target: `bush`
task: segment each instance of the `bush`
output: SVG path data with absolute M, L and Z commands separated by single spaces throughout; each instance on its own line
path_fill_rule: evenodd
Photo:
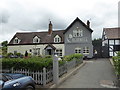
M 50 58 L 44 58 L 35 57 L 31 58 L 26 58 L 28 59 L 22 58 L 23 59 L 19 58 L 3 58 L 1 62 L 2 62 L 2 68 L 4 69 L 8 69 L 9 67 L 9 69 L 13 67 L 15 69 L 22 69 L 37 70 L 42 70 L 44 66 L 45 67 L 48 68 L 52 66 L 52 59 Z
M 1 60 L 0 61 L 2 64 L 2 68 L 5 69 L 11 69 L 13 67 L 15 69 L 28 69 L 32 71 L 41 70 L 45 67 L 46 68 L 48 69 L 52 67 L 53 65 L 53 63 L 52 56 L 41 57 L 33 56 L 35 57 L 27 58 L 4 58 Z M 63 58 L 64 59 L 59 61 L 59 65 L 62 65 L 66 63 L 66 61 L 70 61 L 75 59 L 79 61 L 83 58 L 83 55 L 79 54 L 71 54 L 73 55 L 66 56 Z
M 70 61 L 75 60 L 73 59 L 79 60 L 83 58 L 83 55 L 81 54 L 74 54 L 66 56 L 62 59 L 66 61 Z
M 118 53 L 117 56 L 112 57 L 115 68 L 116 73 L 120 78 L 120 53 Z
M 7 57 L 11 57 L 9 56 L 13 55 L 13 53 L 9 53 L 8 52 Z
M 45 58 L 52 58 L 52 56 L 50 55 L 46 55 Z

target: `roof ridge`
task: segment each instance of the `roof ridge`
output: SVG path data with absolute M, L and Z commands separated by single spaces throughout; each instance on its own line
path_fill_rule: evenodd
M 36 32 L 38 31 L 34 32 L 16 32 L 16 34 L 21 34 L 34 33 L 48 33 L 48 31 Z M 64 30 L 54 30 L 53 32 L 66 31 Z

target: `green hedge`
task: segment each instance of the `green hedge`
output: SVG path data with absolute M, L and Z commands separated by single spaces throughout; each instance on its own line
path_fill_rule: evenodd
M 51 68 L 53 65 L 53 61 L 51 56 L 47 56 L 43 57 L 38 57 L 24 58 L 2 58 L 4 59 L 0 60 L 0 63 L 2 63 L 2 68 L 5 69 L 11 69 L 13 67 L 15 69 L 22 69 L 37 70 L 41 70 L 44 68 L 42 67 Z M 83 58 L 83 55 L 81 54 L 73 54 L 71 55 L 70 55 L 63 57 L 63 59 L 59 61 L 59 65 L 62 65 L 66 63 L 66 61 L 70 61 L 75 59 L 79 61 Z
M 67 61 L 71 61 L 75 59 L 78 60 L 82 59 L 83 57 L 83 55 L 81 54 L 70 54 L 72 55 L 68 55 L 63 58 L 63 60 Z
M 112 57 L 115 68 L 116 72 L 116 73 L 120 78 L 120 52 L 118 52 L 117 56 Z
M 15 69 L 22 69 L 37 70 L 42 70 L 44 66 L 45 67 L 48 68 L 52 66 L 52 58 L 43 58 L 37 57 L 33 57 L 31 58 L 26 58 L 28 59 L 24 58 L 5 58 L 1 60 L 0 60 L 2 63 L 2 68 L 4 69 L 8 69 L 9 67 L 9 69 L 13 67 Z

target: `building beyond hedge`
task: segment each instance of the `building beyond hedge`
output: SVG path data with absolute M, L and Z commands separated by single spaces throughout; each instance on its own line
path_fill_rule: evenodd
M 87 58 L 92 58 L 93 56 L 93 51 L 92 38 L 92 34 L 93 30 L 90 27 L 90 23 L 88 20 L 86 25 L 84 22 L 83 22 L 77 17 L 65 30 L 53 30 L 53 26 L 50 20 L 48 31 L 49 32 L 28 32 L 24 33 L 20 32 L 16 33 L 10 41 L 8 45 L 8 53 L 20 53 L 25 54 L 26 50 L 29 54 L 30 53 L 33 55 L 52 55 L 57 54 L 59 56 L 64 57 L 62 56 L 67 55 L 75 53 L 82 53 L 83 55 L 89 57 Z

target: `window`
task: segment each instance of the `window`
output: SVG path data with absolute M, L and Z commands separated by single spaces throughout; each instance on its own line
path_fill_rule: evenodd
M 75 53 L 81 53 L 81 48 L 75 48 Z
M 83 30 L 77 29 L 79 30 L 73 30 L 73 37 L 79 37 L 83 36 Z
M 54 38 L 54 42 L 57 43 L 61 42 L 61 40 L 60 36 L 56 35 Z
M 109 49 L 109 51 L 113 51 L 113 46 L 110 46 Z
M 55 55 L 62 56 L 62 49 L 56 49 L 55 51 Z
M 40 37 L 39 39 L 36 35 L 33 39 L 33 43 L 40 43 Z
M 83 54 L 89 54 L 89 47 L 84 47 L 83 50 Z
M 109 40 L 109 44 L 111 45 L 114 45 L 114 40 Z
M 40 48 L 33 48 L 33 55 L 40 55 Z
M 14 54 L 18 53 L 16 52 L 18 51 L 14 51 Z
M 115 45 L 119 45 L 120 44 L 120 40 L 115 40 Z
M 20 40 L 16 37 L 14 40 L 14 44 L 19 44 Z

